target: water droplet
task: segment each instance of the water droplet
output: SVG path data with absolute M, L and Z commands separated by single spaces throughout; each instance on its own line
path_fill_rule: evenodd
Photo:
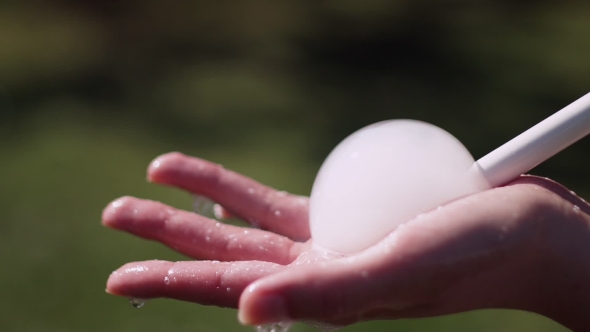
M 165 276 L 164 278 L 164 282 L 167 286 L 170 282 L 170 280 L 168 276 Z
M 308 201 L 306 197 L 299 197 L 298 199 L 297 197 L 296 203 L 299 205 L 307 205 Z
M 580 212 L 580 207 L 576 205 L 574 205 L 573 208 L 574 213 L 576 213 L 576 214 Z
M 250 233 L 249 232 L 248 230 L 244 230 L 244 234 L 246 235 Z
M 254 194 L 255 192 L 254 188 L 248 188 L 247 190 L 248 194 Z
M 129 302 L 133 307 L 138 309 L 143 307 L 145 304 L 147 300 L 136 298 L 131 298 L 130 297 Z
M 280 216 L 281 214 L 280 210 L 276 210 L 274 213 L 275 216 Z
M 259 332 L 287 332 L 290 328 L 292 324 L 288 322 L 278 322 L 280 323 L 275 323 L 256 326 L 256 331 Z
M 206 242 L 210 242 L 210 236 L 206 236 Z
M 224 218 L 223 209 L 219 204 L 215 204 L 213 207 L 213 213 L 216 219 L 220 219 L 220 220 Z
M 575 195 L 577 194 L 572 190 L 571 192 L 570 190 L 570 194 Z
M 216 222 L 215 227 L 220 228 L 221 227 L 221 223 L 217 223 Z
M 256 229 L 260 229 L 260 227 L 259 223 L 256 219 L 248 218 L 247 220 L 249 224 L 250 222 L 251 227 Z
M 193 207 L 193 211 L 198 214 L 206 216 L 210 216 L 214 213 L 213 208 L 214 203 L 210 200 L 203 196 L 199 195 L 194 195 Z
M 144 266 L 136 266 L 134 267 L 124 269 L 125 273 L 134 273 L 143 272 L 148 270 L 148 268 Z
M 227 292 L 230 292 L 232 290 L 230 289 L 232 288 L 228 287 L 226 288 Z
M 133 209 L 133 214 L 137 214 L 138 213 L 138 209 Z

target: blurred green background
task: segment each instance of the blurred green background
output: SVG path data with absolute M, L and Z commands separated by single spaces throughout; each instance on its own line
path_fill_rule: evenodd
M 252 331 L 236 322 L 236 311 L 157 299 L 136 311 L 124 300 L 103 293 L 108 273 L 128 261 L 152 259 L 186 260 L 160 245 L 100 227 L 101 208 L 122 194 L 154 199 L 182 208 L 191 209 L 191 197 L 186 193 L 145 183 L 145 167 L 157 155 L 174 150 L 206 158 L 280 189 L 308 195 L 315 174 L 326 155 L 345 136 L 367 124 L 386 119 L 411 118 L 433 123 L 456 135 L 478 158 L 590 90 L 590 4 L 573 1 L 348 0 L 300 1 L 251 0 L 242 1 L 66 0 L 24 1 L 0 0 L 0 225 L 0 330 L 8 331 Z M 430 319 L 363 323 L 342 331 L 562 331 L 562 327 L 542 317 L 519 312 L 490 310 Z M 586 138 L 531 172 L 550 177 L 589 198 L 590 141 Z M 293 331 L 313 331 L 300 323 Z

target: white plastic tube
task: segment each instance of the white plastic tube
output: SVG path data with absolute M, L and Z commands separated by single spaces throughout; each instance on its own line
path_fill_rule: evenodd
M 513 139 L 477 161 L 475 165 L 493 188 L 505 184 L 520 175 L 528 171 L 590 133 L 590 92 L 579 99 Z

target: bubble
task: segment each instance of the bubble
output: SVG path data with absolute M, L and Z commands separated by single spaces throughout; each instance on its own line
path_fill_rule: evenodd
M 426 123 L 412 120 L 396 120 L 377 123 L 364 128 L 350 135 L 333 150 L 323 164 L 314 181 L 310 201 L 310 227 L 314 243 L 329 250 L 344 253 L 354 253 L 369 247 L 389 234 L 399 225 L 427 211 L 464 196 L 487 189 L 489 185 L 481 173 L 473 167 L 474 159 L 460 141 L 442 129 Z M 349 158 L 355 153 L 356 158 Z
M 580 207 L 576 205 L 574 205 L 573 208 L 573 212 L 577 214 L 578 213 L 580 212 Z

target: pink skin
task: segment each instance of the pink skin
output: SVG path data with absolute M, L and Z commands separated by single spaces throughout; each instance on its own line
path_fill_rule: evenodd
M 109 276 L 107 291 L 115 295 L 142 298 L 164 297 L 210 305 L 239 308 L 239 320 L 245 324 L 258 324 L 287 320 L 300 320 L 341 326 L 365 320 L 427 317 L 485 308 L 509 308 L 535 312 L 551 318 L 573 329 L 586 330 L 590 328 L 590 316 L 586 315 L 590 302 L 590 216 L 590 205 L 554 181 L 530 176 L 522 176 L 511 184 L 462 199 L 408 221 L 374 246 L 356 254 L 344 256 L 314 247 L 309 238 L 307 198 L 282 193 L 209 162 L 172 152 L 158 158 L 148 168 L 148 179 L 153 182 L 178 187 L 210 198 L 224 207 L 218 212 L 225 216 L 235 215 L 262 228 L 256 229 L 226 225 L 189 212 L 178 210 L 157 202 L 125 197 L 112 202 L 103 212 L 103 225 L 160 242 L 190 257 L 214 261 L 167 262 L 155 261 L 128 263 Z

